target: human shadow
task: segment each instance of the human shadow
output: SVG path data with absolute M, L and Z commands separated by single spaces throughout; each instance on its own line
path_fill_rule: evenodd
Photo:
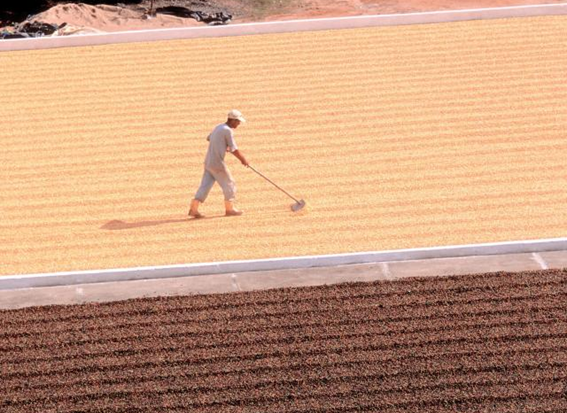
M 216 216 L 210 216 L 199 218 L 198 219 L 189 217 L 181 219 L 158 220 L 134 222 L 130 223 L 120 220 L 113 220 L 108 222 L 100 227 L 100 229 L 111 230 L 124 230 L 152 226 L 156 226 L 168 224 L 189 222 L 194 221 L 200 221 L 224 217 L 224 215 L 220 215 Z

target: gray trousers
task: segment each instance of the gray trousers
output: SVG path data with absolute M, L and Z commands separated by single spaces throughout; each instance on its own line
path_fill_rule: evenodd
M 211 189 L 215 182 L 218 182 L 222 189 L 226 201 L 234 201 L 236 193 L 236 186 L 231 174 L 228 169 L 221 170 L 217 169 L 209 169 L 205 168 L 200 186 L 194 198 L 201 202 L 205 202 Z

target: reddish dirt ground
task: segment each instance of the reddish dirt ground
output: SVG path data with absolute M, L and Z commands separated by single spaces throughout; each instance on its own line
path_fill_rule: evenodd
M 563 3 L 562 0 L 442 0 L 391 0 L 387 1 L 369 0 L 341 0 L 337 1 L 317 0 L 303 0 L 282 14 L 273 14 L 267 17 L 266 20 L 314 18 L 321 17 L 336 17 L 357 15 L 424 12 L 444 10 L 488 8 L 540 4 L 554 4 Z
M 371 0 L 341 0 L 337 1 L 317 0 L 302 0 L 251 2 L 244 0 L 213 0 L 209 1 L 169 0 L 155 0 L 152 7 L 180 6 L 211 13 L 222 11 L 230 13 L 233 17 L 232 24 L 265 21 L 272 21 L 365 15 L 424 12 L 444 10 L 489 8 L 538 4 L 554 4 L 563 3 L 563 0 L 392 0 L 385 1 Z M 36 20 L 53 24 L 68 23 L 67 34 L 88 33 L 99 31 L 108 32 L 198 26 L 204 25 L 191 18 L 182 18 L 164 14 L 157 14 L 153 19 L 146 19 L 145 16 L 150 7 L 150 0 L 145 0 L 141 3 L 120 7 L 108 5 L 95 6 L 86 4 L 59 4 L 35 16 Z M 85 31 L 79 31 L 80 27 L 89 28 Z
M 567 270 L 412 279 L 392 282 L 358 283 L 230 294 L 144 299 L 101 304 L 41 307 L 0 312 L 0 378 L 3 390 L 0 394 L 0 411 L 5 413 L 94 412 L 347 412 L 351 411 L 410 412 L 558 412 L 567 410 Z

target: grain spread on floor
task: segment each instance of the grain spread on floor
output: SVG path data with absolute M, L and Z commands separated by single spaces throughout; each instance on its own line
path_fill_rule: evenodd
M 0 53 L 2 104 L 0 115 L 0 190 L 1 196 L 0 275 L 340 253 L 561 237 L 567 229 L 567 140 L 567 17 L 539 17 L 452 23 L 186 40 Z M 237 142 L 252 164 L 294 195 L 307 201 L 309 209 L 297 215 L 290 211 L 291 200 L 228 155 L 228 161 L 238 186 L 238 204 L 246 213 L 240 218 L 223 218 L 222 192 L 216 186 L 201 211 L 211 219 L 189 220 L 186 215 L 189 201 L 200 183 L 208 133 L 233 107 L 241 110 L 249 122 L 236 131 Z
M 516 413 L 566 412 L 567 406 L 565 387 L 567 380 L 567 269 L 535 272 L 480 274 L 458 277 L 415 278 L 393 282 L 358 283 L 216 295 L 150 298 L 101 304 L 37 307 L 0 312 L 0 383 L 0 410 L 4 413 L 114 413 L 137 412 L 198 413 L 291 412 L 474 413 L 483 412 Z

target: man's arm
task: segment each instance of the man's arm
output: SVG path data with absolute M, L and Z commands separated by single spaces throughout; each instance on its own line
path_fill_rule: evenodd
M 237 149 L 235 151 L 231 152 L 235 157 L 239 159 L 242 164 L 247 167 L 248 167 L 249 164 L 244 155 Z

